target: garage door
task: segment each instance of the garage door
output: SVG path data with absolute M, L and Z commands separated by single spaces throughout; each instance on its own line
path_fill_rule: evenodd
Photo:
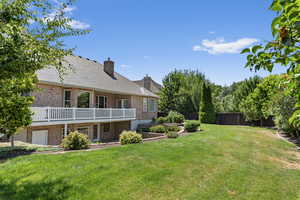
M 49 144 L 48 143 L 48 130 L 43 130 L 39 131 L 33 131 L 32 134 L 32 144 L 45 145 Z

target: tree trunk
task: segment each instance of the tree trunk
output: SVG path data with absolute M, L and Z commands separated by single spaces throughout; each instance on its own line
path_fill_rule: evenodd
M 260 126 L 263 127 L 263 119 L 261 117 L 260 122 Z
M 11 146 L 13 149 L 14 145 L 14 136 L 13 134 L 10 138 L 11 142 Z

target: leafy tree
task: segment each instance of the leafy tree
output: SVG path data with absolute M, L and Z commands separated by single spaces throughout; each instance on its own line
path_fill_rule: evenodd
M 277 13 L 277 15 L 273 20 L 271 27 L 272 32 L 274 40 L 270 41 L 263 45 L 256 45 L 251 48 L 244 49 L 241 53 L 248 53 L 246 67 L 256 71 L 262 69 L 273 71 L 274 66 L 277 65 L 285 66 L 287 68 L 287 72 L 289 80 L 289 89 L 296 97 L 297 102 L 296 106 L 296 110 L 292 118 L 293 124 L 299 127 L 300 123 L 300 111 L 298 111 L 300 108 L 300 44 L 300 0 L 273 0 L 270 10 L 271 10 Z
M 205 76 L 201 73 L 197 71 L 189 71 L 185 70 L 181 73 L 183 73 L 183 78 L 181 81 L 181 85 L 178 96 L 179 96 L 179 101 L 177 105 L 177 111 L 187 116 L 191 113 L 199 113 L 199 107 L 201 95 L 201 91 L 202 85 L 205 80 Z
M 282 76 L 274 75 L 272 75 L 267 77 L 259 84 L 257 86 L 254 90 L 247 98 L 242 101 L 240 105 L 241 109 L 245 116 L 248 121 L 260 120 L 262 126 L 262 121 L 263 119 L 267 119 L 269 116 L 273 115 L 272 109 L 273 103 L 272 105 L 272 100 L 279 90 L 280 86 L 280 83 L 282 79 Z
M 210 86 L 205 83 L 203 83 L 201 100 L 200 107 L 200 111 L 199 113 L 200 117 L 199 117 L 202 123 L 215 123 L 215 118 L 216 116 L 214 106 L 212 100 L 212 96 Z
M 166 116 L 171 111 L 176 111 L 186 116 L 186 117 L 193 113 L 199 113 L 199 106 L 201 94 L 201 90 L 202 84 L 205 80 L 205 76 L 201 73 L 197 71 L 193 71 L 185 70 L 181 71 L 175 70 L 167 75 L 163 80 L 163 87 L 161 91 L 160 96 L 159 107 L 161 112 Z
M 247 98 L 249 94 L 253 92 L 262 79 L 260 77 L 256 76 L 252 77 L 250 77 L 250 78 L 240 82 L 235 90 L 232 95 L 233 95 L 233 110 L 237 112 L 241 111 L 240 110 L 240 104 L 243 100 Z
M 211 87 L 212 93 L 212 97 L 213 103 L 215 107 L 215 111 L 218 113 L 219 112 L 224 112 L 223 99 L 224 97 L 222 96 L 223 92 L 223 88 L 222 86 L 211 83 L 210 85 Z
M 70 36 L 75 36 L 87 33 L 87 31 L 77 30 L 71 27 L 71 18 L 67 17 L 65 12 L 68 7 L 72 5 L 72 1 L 68 0 L 60 1 L 57 5 L 56 1 L 46 0 L 2 0 L 0 3 L 0 82 L 0 132 L 10 136 L 16 133 L 16 130 L 22 127 L 27 126 L 31 123 L 31 112 L 29 107 L 34 98 L 24 94 L 34 90 L 37 80 L 35 76 L 36 71 L 49 66 L 55 67 L 62 78 L 66 70 L 63 64 L 63 59 L 66 55 L 70 55 L 73 49 L 66 48 L 62 40 L 63 37 Z
M 279 129 L 283 130 L 289 133 L 295 133 L 297 132 L 291 125 L 290 127 L 289 119 L 292 115 L 294 111 L 294 107 L 296 102 L 295 96 L 289 94 L 283 89 L 285 88 L 280 88 L 280 89 L 276 95 L 274 95 L 270 103 L 271 103 L 271 111 L 275 117 L 274 121 L 276 125 Z
M 169 112 L 173 110 L 175 111 L 177 107 L 178 98 L 179 96 L 178 94 L 180 89 L 181 81 L 183 78 L 183 77 L 182 73 L 175 70 L 175 71 L 168 74 L 163 80 L 163 87 L 160 92 L 159 107 L 160 112 L 164 115 L 167 116 Z

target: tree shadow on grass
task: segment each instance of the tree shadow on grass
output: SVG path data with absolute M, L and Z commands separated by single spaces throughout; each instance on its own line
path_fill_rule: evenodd
M 29 155 L 36 151 L 36 149 L 35 148 L 31 148 L 20 146 L 16 146 L 18 147 L 0 147 L 0 163 L 4 162 L 7 159 L 16 157 L 25 155 Z
M 47 180 L 34 182 L 28 181 L 20 182 L 19 183 L 17 179 L 13 180 L 6 181 L 0 178 L 0 199 L 7 200 L 59 200 L 68 199 L 71 190 L 76 191 L 68 182 L 62 179 Z

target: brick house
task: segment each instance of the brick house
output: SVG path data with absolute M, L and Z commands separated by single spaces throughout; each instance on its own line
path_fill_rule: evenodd
M 88 135 L 91 141 L 106 141 L 118 139 L 120 133 L 124 130 L 135 130 L 139 123 L 146 123 L 157 117 L 157 95 L 140 86 L 114 71 L 114 62 L 109 59 L 102 64 L 96 61 L 76 56 L 69 56 L 65 58 L 65 64 L 71 66 L 70 71 L 64 77 L 63 82 L 55 69 L 51 68 L 44 69 L 38 72 L 38 77 L 39 81 L 38 86 L 39 90 L 32 94 L 35 98 L 32 108 L 34 113 L 33 118 L 33 123 L 20 134 L 16 135 L 15 139 L 34 144 L 51 145 L 59 145 L 61 141 L 69 132 L 77 130 Z

